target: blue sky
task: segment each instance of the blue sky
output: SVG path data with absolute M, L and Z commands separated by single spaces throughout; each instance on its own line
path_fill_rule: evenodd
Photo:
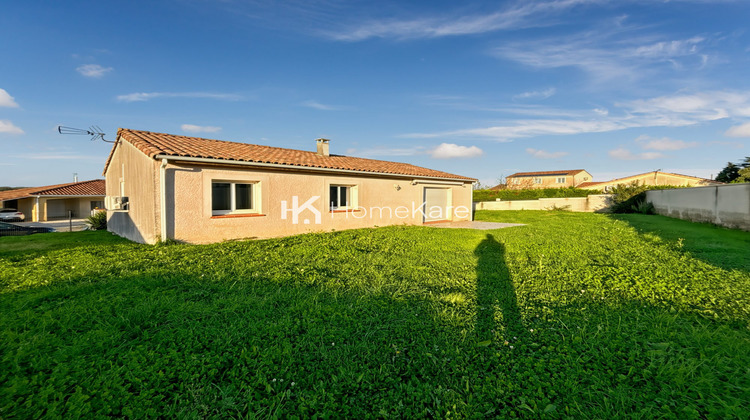
M 750 154 L 750 1 L 561 0 L 472 2 L 192 0 L 156 1 L 27 1 L 5 2 L 0 19 L 0 185 L 30 186 L 69 182 L 77 172 L 81 180 L 98 178 L 111 145 L 84 137 L 57 135 L 57 125 L 85 128 L 97 124 L 112 140 L 118 127 L 199 136 L 314 151 L 316 137 L 331 138 L 331 153 L 405 162 L 478 178 L 487 185 L 512 172 L 584 168 L 600 181 L 656 169 L 705 177 L 715 176 L 725 164 Z

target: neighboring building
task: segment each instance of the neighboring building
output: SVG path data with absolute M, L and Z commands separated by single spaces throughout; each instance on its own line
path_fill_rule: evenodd
M 446 220 L 471 220 L 472 186 L 475 179 L 406 164 L 329 154 L 329 142 L 325 139 L 317 139 L 317 152 L 304 151 L 125 129 L 121 129 L 105 166 L 109 231 L 138 242 L 155 244 L 160 238 L 196 243 L 206 243 L 232 239 L 276 237 L 314 231 L 326 231 L 400 224 L 416 224 Z
M 625 185 L 635 183 L 642 185 L 657 186 L 696 186 L 719 185 L 724 184 L 720 182 L 697 177 L 658 171 L 653 171 L 645 173 L 611 180 L 602 182 L 587 182 L 578 186 L 578 188 L 594 190 L 599 190 L 607 192 L 620 183 Z
M 75 218 L 83 218 L 88 217 L 94 208 L 104 208 L 105 180 L 92 180 L 87 181 L 53 185 L 40 187 L 22 188 L 0 192 L 0 207 L 7 208 L 14 208 L 24 213 L 26 221 L 44 221 L 67 218 L 71 215 Z
M 521 172 L 515 173 L 506 177 L 506 184 L 493 187 L 492 189 L 508 188 L 513 189 L 530 189 L 553 188 L 576 187 L 583 183 L 593 179 L 592 175 L 583 169 L 566 170 L 533 172 Z

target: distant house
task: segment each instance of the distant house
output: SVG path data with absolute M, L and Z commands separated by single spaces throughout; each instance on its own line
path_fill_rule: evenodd
M 585 170 L 580 169 L 574 170 L 565 170 L 532 172 L 521 172 L 515 173 L 506 177 L 506 184 L 496 186 L 491 189 L 509 188 L 514 189 L 532 189 L 551 188 L 576 187 L 583 183 L 593 179 L 592 175 Z
M 88 217 L 94 208 L 104 208 L 105 190 L 105 180 L 91 180 L 87 181 L 37 187 L 25 188 L 4 191 L 0 191 L 0 207 L 7 208 L 14 208 L 24 213 L 27 221 L 45 221 L 69 217 L 79 218 Z
M 317 151 L 305 151 L 126 129 L 120 129 L 104 170 L 108 207 L 108 230 L 137 242 L 150 243 L 168 239 L 196 243 L 208 243 L 231 239 L 276 237 L 314 231 L 326 231 L 399 224 L 418 224 L 449 220 L 471 220 L 472 184 L 476 179 L 407 164 L 329 154 L 329 140 L 317 139 Z
M 723 183 L 707 179 L 686 175 L 657 171 L 653 171 L 632 176 L 614 179 L 609 181 L 599 182 L 587 182 L 578 186 L 578 188 L 594 190 L 600 190 L 607 192 L 619 184 L 631 184 L 635 182 L 640 185 L 659 186 L 695 186 L 718 185 Z

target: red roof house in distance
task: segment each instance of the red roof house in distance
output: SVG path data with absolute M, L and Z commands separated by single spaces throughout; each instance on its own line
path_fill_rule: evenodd
M 105 187 L 105 180 L 92 180 L 88 181 L 76 182 L 38 187 L 23 188 L 4 191 L 0 191 L 0 207 L 7 208 L 14 208 L 24 213 L 26 221 L 45 221 L 69 217 L 70 214 L 75 218 L 84 218 L 90 215 L 92 210 L 96 208 L 104 209 Z
M 518 172 L 506 177 L 506 183 L 505 187 L 516 189 L 531 189 L 552 188 L 577 187 L 584 182 L 591 181 L 593 178 L 591 174 L 585 170 L 581 169 L 573 170 L 542 171 L 532 172 Z M 498 189 L 502 186 L 497 186 L 492 189 Z

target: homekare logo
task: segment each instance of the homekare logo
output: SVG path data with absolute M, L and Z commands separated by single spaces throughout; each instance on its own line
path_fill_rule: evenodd
M 460 219 L 469 218 L 472 210 L 465 206 L 445 206 L 433 206 L 427 207 L 426 202 L 411 202 L 411 208 L 402 205 L 394 208 L 387 206 L 377 206 L 369 208 L 359 207 L 342 212 L 340 217 L 360 219 L 368 218 L 389 219 L 412 219 L 419 218 L 423 220 L 450 220 L 452 215 Z M 286 200 L 281 200 L 281 219 L 286 221 L 291 212 L 292 224 L 299 224 L 301 214 L 307 211 L 313 216 L 314 224 L 322 224 L 322 214 L 324 210 L 317 208 L 316 204 L 321 197 L 316 195 L 310 198 L 301 205 L 299 196 L 293 196 L 291 202 L 291 208 Z M 311 224 L 311 218 L 302 218 L 302 224 Z M 329 216 L 333 219 L 336 212 L 331 211 Z
M 310 211 L 314 217 L 315 224 L 321 224 L 322 222 L 321 211 L 314 207 L 314 204 L 321 196 L 313 196 L 300 206 L 298 196 L 292 196 L 292 209 L 288 208 L 288 204 L 286 200 L 281 201 L 281 219 L 286 220 L 289 212 L 292 212 L 292 224 L 299 224 L 299 215 L 304 211 Z M 309 224 L 311 220 L 306 218 L 302 220 L 304 224 Z

